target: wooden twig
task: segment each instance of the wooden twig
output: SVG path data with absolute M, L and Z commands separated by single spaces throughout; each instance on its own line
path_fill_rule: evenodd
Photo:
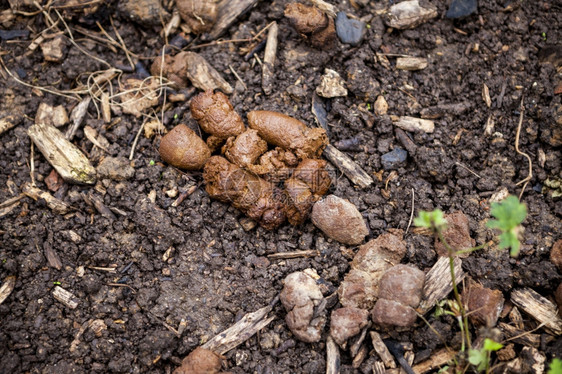
M 258 0 L 222 0 L 218 5 L 218 16 L 215 24 L 209 35 L 209 39 L 216 39 L 224 32 L 235 22 L 237 18 L 244 14 L 257 4 Z
M 455 162 L 455 164 L 461 167 L 469 172 L 478 178 L 481 178 L 481 176 L 464 165 L 458 162 Z
M 442 349 L 442 350 L 435 352 L 431 356 L 431 358 L 416 365 L 412 367 L 415 373 L 422 374 L 432 371 L 441 367 L 445 365 L 454 357 L 456 353 L 454 351 L 446 349 Z
M 556 305 L 533 290 L 529 288 L 514 290 L 511 294 L 511 301 L 519 308 L 539 322 L 544 324 L 545 328 L 556 335 L 562 335 L 562 318 L 558 315 L 558 311 Z
M 224 354 L 234 348 L 241 344 L 267 325 L 276 318 L 275 316 L 267 317 L 268 313 L 272 310 L 274 305 L 279 301 L 279 297 L 276 297 L 269 305 L 251 313 L 246 314 L 245 316 L 229 328 L 218 334 L 202 346 L 203 348 L 214 351 L 220 354 Z
M 322 154 L 339 169 L 354 183 L 363 188 L 370 186 L 373 183 L 373 179 L 358 165 L 348 156 L 343 153 L 329 143 Z
M 87 111 L 89 105 L 92 98 L 88 96 L 81 101 L 72 111 L 71 114 L 70 119 L 72 123 L 67 130 L 65 136 L 68 140 L 72 140 L 75 134 L 82 123 Z
M 523 183 L 523 186 L 519 196 L 520 201 L 528 183 L 532 178 L 533 175 L 532 170 L 532 161 L 530 157 L 527 153 L 521 152 L 519 148 L 519 143 L 520 135 L 524 114 L 525 107 L 524 106 L 524 100 L 522 97 L 520 107 L 520 116 L 516 133 L 515 144 L 515 149 L 518 154 L 522 155 L 527 158 L 529 165 L 528 176 L 524 179 L 515 184 L 519 185 Z
M 262 89 L 266 95 L 270 95 L 273 89 L 274 69 L 275 62 L 276 58 L 278 39 L 278 26 L 276 22 L 273 23 L 269 30 L 267 38 L 267 43 L 265 48 L 263 65 L 262 66 Z
M 413 220 L 415 207 L 415 191 L 413 187 L 412 190 L 412 195 L 411 208 L 411 212 L 409 220 L 405 233 L 406 235 L 408 232 L 410 227 Z
M 136 135 L 132 145 L 130 154 L 129 159 L 129 160 L 133 160 L 135 149 L 138 142 L 138 140 L 144 128 L 146 121 L 144 121 L 140 127 Z
M 28 130 L 28 134 L 31 139 L 39 149 L 45 158 L 56 170 L 65 181 L 70 183 L 87 184 L 94 184 L 96 180 L 96 172 L 86 156 L 73 144 L 65 138 L 61 132 L 53 126 L 42 124 L 37 124 L 32 126 Z
M 310 257 L 319 256 L 320 252 L 316 250 L 299 250 L 301 251 L 284 252 L 280 252 L 268 255 L 266 256 L 270 259 L 289 259 L 305 257 Z
M 59 286 L 56 286 L 53 291 L 52 293 L 54 298 L 63 304 L 71 309 L 75 309 L 78 305 L 78 299 L 70 292 L 66 290 Z
M 424 297 L 418 309 L 418 312 L 423 315 L 433 308 L 436 302 L 443 299 L 454 289 L 451 280 L 451 273 L 448 257 L 439 257 L 438 260 L 426 275 L 426 278 L 424 288 Z M 456 284 L 460 283 L 466 275 L 462 269 L 462 260 L 455 256 L 454 261 Z
M 340 356 L 339 349 L 337 345 L 331 336 L 328 336 L 326 343 L 326 374 L 340 374 Z
M 232 66 L 232 65 L 229 64 L 229 68 L 233 74 L 237 79 L 243 86 L 246 91 L 248 89 L 245 83 L 239 75 Z
M 49 193 L 31 185 L 31 183 L 27 183 L 23 186 L 22 190 L 25 195 L 35 200 L 42 199 L 45 201 L 46 205 L 56 213 L 60 214 L 64 214 L 68 213 L 71 209 L 71 207 L 63 201 L 56 198 Z
M 0 304 L 1 304 L 6 300 L 13 290 L 15 286 L 16 280 L 16 276 L 9 276 L 4 279 L 4 281 L 0 289 Z
M 389 351 L 387 347 L 382 340 L 379 333 L 375 331 L 371 331 L 370 334 L 373 346 L 378 355 L 381 359 L 383 361 L 384 365 L 387 369 L 396 368 L 396 364 L 393 357 Z

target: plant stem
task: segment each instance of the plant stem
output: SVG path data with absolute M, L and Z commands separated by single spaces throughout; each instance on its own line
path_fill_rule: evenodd
M 444 237 L 441 229 L 438 227 L 436 231 L 439 239 L 443 244 L 447 250 L 449 259 L 449 263 L 451 276 L 454 295 L 459 308 L 460 313 L 464 324 L 462 331 L 465 335 L 466 341 L 469 348 L 471 347 L 471 342 L 470 335 L 468 327 L 468 321 L 466 313 L 457 287 L 454 266 L 454 257 L 456 253 L 454 249 L 448 244 Z

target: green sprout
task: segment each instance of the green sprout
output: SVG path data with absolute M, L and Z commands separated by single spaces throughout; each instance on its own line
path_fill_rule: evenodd
M 554 358 L 552 362 L 550 364 L 547 374 L 562 374 L 562 360 L 558 359 L 559 358 Z
M 61 285 L 61 282 L 59 281 L 54 281 L 53 284 L 59 286 Z
M 177 121 L 179 117 L 177 113 L 173 115 L 175 116 L 173 117 L 174 121 Z
M 541 35 L 543 39 L 543 41 L 547 41 L 547 36 L 546 32 L 542 32 Z
M 371 25 L 370 24 L 366 24 L 366 28 L 369 29 L 371 29 Z
M 502 232 L 499 237 L 500 241 L 499 246 L 501 249 L 506 248 L 511 248 L 510 253 L 513 257 L 518 255 L 520 248 L 520 242 L 518 236 L 521 230 L 520 224 L 523 222 L 527 214 L 526 206 L 518 201 L 516 196 L 510 196 L 500 203 L 492 203 L 490 214 L 497 219 L 486 222 L 489 228 L 498 229 Z
M 366 105 L 367 110 L 371 110 L 371 105 L 372 104 L 368 103 Z
M 149 163 L 150 166 L 152 166 L 156 163 L 155 162 L 154 160 L 150 160 Z
M 474 349 L 469 349 L 469 356 L 468 360 L 472 365 L 476 366 L 478 371 L 484 371 L 489 372 L 489 367 L 491 352 L 497 351 L 503 347 L 503 345 L 492 340 L 486 337 L 482 348 L 478 350 Z

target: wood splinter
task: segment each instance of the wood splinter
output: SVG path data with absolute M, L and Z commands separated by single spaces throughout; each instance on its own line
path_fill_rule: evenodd
M 274 68 L 276 57 L 278 41 L 278 25 L 274 21 L 269 30 L 267 38 L 267 43 L 265 48 L 264 59 L 262 67 L 262 86 L 263 90 L 266 95 L 270 95 L 273 89 Z
M 339 169 L 355 184 L 362 188 L 365 188 L 369 186 L 373 183 L 373 179 L 358 165 L 348 156 L 343 153 L 329 143 L 324 150 L 323 155 Z

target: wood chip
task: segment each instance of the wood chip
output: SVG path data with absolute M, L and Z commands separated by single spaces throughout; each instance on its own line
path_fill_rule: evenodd
M 27 183 L 22 187 L 22 192 L 27 196 L 35 200 L 42 199 L 45 201 L 46 205 L 56 213 L 60 214 L 64 214 L 68 213 L 71 209 L 71 207 L 63 201 L 56 198 L 49 193 L 31 185 L 31 183 Z
M 82 100 L 72 111 L 70 117 L 72 123 L 67 130 L 65 136 L 68 140 L 72 140 L 75 134 L 79 128 L 82 123 L 85 116 L 87 112 L 88 107 L 91 101 L 91 97 L 88 96 Z
M 399 57 L 396 61 L 396 68 L 399 70 L 413 71 L 425 69 L 428 65 L 428 62 L 426 58 L 414 57 Z
M 101 101 L 102 117 L 104 121 L 106 124 L 111 122 L 111 114 L 109 96 L 105 91 L 101 95 Z
M 449 293 L 453 290 L 449 262 L 449 257 L 440 257 L 438 260 L 426 275 L 426 278 L 423 291 L 424 297 L 418 308 L 418 313 L 425 314 L 432 309 L 435 303 L 446 298 Z M 456 284 L 460 283 L 466 275 L 462 269 L 462 262 L 460 258 L 456 257 L 454 259 L 454 265 Z
M 326 356 L 327 354 L 326 363 L 326 374 L 340 374 L 340 356 L 339 349 L 337 345 L 331 336 L 328 336 L 326 343 Z
M 23 119 L 23 117 L 19 115 L 14 114 L 10 114 L 2 118 L 0 118 L 0 134 L 5 133 L 3 132 L 7 131 L 21 123 Z
M 57 253 L 50 245 L 46 244 L 44 246 L 44 250 L 45 256 L 47 259 L 49 266 L 50 266 L 60 271 L 62 267 L 62 263 Z
M 488 108 L 490 108 L 492 103 L 491 100 L 488 86 L 485 84 L 483 84 L 482 93 L 482 97 Z
M 233 93 L 233 88 L 222 76 L 217 70 L 213 68 L 209 62 L 202 56 L 194 52 L 185 52 L 184 60 L 187 66 L 187 77 L 192 83 L 196 87 L 204 91 L 218 89 L 227 94 Z
M 302 251 L 282 252 L 276 253 L 268 255 L 266 256 L 270 259 L 284 259 L 303 258 L 319 256 L 320 252 L 316 250 L 300 250 Z
M 379 357 L 383 362 L 386 368 L 391 369 L 396 368 L 396 364 L 392 355 L 389 351 L 387 347 L 382 340 L 379 333 L 371 330 L 370 334 L 373 346 Z
M 269 29 L 262 67 L 262 89 L 266 95 L 270 95 L 273 89 L 273 81 L 275 76 L 274 71 L 274 67 L 276 58 L 278 41 L 278 32 L 279 28 L 276 22 L 273 22 Z
M 258 0 L 222 0 L 218 5 L 218 14 L 217 19 L 213 28 L 209 34 L 209 38 L 204 40 L 212 40 L 217 38 L 225 32 L 236 20 L 239 17 L 246 13 L 258 3 Z
M 558 314 L 558 311 L 556 305 L 533 290 L 529 288 L 526 288 L 512 291 L 511 300 L 515 305 L 538 321 L 539 323 L 543 324 L 547 330 L 556 335 L 562 335 L 562 320 Z
M 406 131 L 417 132 L 433 133 L 434 129 L 434 122 L 430 120 L 418 118 L 407 116 L 400 116 L 397 120 L 393 122 L 394 125 Z
M 65 305 L 66 306 L 72 309 L 75 309 L 78 305 L 78 299 L 70 292 L 66 290 L 59 286 L 56 286 L 53 291 L 52 293 L 54 298 Z
M 234 348 L 241 344 L 267 325 L 276 318 L 275 316 L 267 317 L 268 313 L 272 310 L 273 306 L 278 302 L 279 298 L 276 298 L 271 304 L 256 311 L 245 315 L 245 316 L 229 328 L 220 333 L 207 342 L 202 347 L 206 349 L 211 350 L 220 354 L 224 354 Z
M 16 280 L 16 276 L 9 276 L 4 279 L 4 281 L 0 289 L 0 304 L 1 304 L 6 300 L 13 290 L 15 286 Z
M 355 184 L 362 188 L 365 188 L 369 186 L 373 183 L 373 179 L 358 165 L 348 156 L 343 153 L 333 146 L 329 144 L 324 150 L 323 155 L 350 179 Z
M 376 361 L 373 365 L 372 369 L 373 373 L 374 374 L 385 374 L 386 372 L 385 366 L 383 362 L 379 361 Z
M 42 124 L 37 124 L 32 126 L 28 130 L 28 134 L 34 143 L 39 149 L 47 161 L 56 169 L 59 174 L 66 182 L 80 184 L 94 184 L 96 180 L 96 172 L 86 156 L 73 144 L 65 138 L 61 132 L 53 126 Z
M 455 356 L 456 352 L 446 349 L 441 350 L 433 353 L 430 359 L 424 361 L 412 367 L 415 373 L 422 374 L 432 371 L 441 367 L 445 365 Z

